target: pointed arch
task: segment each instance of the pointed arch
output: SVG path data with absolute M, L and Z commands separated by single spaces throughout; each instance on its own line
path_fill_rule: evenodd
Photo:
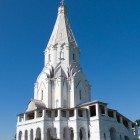
M 43 100 L 44 98 L 44 91 L 46 90 L 46 86 L 44 82 L 45 81 L 42 81 L 38 89 L 37 96 L 38 101 L 39 100 Z
M 42 81 L 38 89 L 38 92 L 42 87 L 43 86 L 46 90 L 46 86 L 44 81 Z

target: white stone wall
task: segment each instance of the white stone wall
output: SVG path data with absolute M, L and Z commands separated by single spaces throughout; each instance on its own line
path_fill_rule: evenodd
M 58 11 L 58 15 L 55 26 L 46 49 L 45 50 L 45 60 L 44 67 L 42 71 L 39 75 L 36 81 L 34 89 L 34 99 L 27 108 L 26 113 L 21 114 L 18 116 L 17 131 L 17 140 L 33 140 L 37 137 L 41 138 L 41 140 L 47 140 L 47 137 L 50 135 L 61 140 L 129 140 L 124 137 L 127 136 L 131 140 L 136 140 L 137 136 L 137 133 L 135 129 L 135 137 L 132 128 L 132 122 L 122 116 L 118 113 L 121 117 L 125 119 L 129 124 L 128 128 L 125 127 L 122 121 L 118 123 L 116 116 L 117 111 L 113 111 L 113 116 L 109 117 L 108 113 L 107 104 L 95 101 L 93 104 L 90 102 L 90 85 L 81 69 L 79 60 L 80 54 L 79 49 L 75 40 L 72 32 L 66 15 L 66 11 L 64 6 L 60 6 Z M 91 113 L 90 106 L 94 105 L 95 109 Z M 74 110 L 74 115 L 70 112 Z M 85 103 L 88 105 L 81 105 Z M 57 117 L 55 114 L 57 111 Z
M 41 140 L 47 140 L 48 130 L 49 128 L 51 131 L 50 135 L 55 138 L 59 138 L 62 140 L 72 140 L 73 136 L 73 140 L 80 140 L 81 135 L 80 135 L 82 132 L 82 140 L 126 140 L 125 138 L 126 136 L 130 139 L 127 140 L 135 140 L 138 138 L 137 134 L 132 131 L 132 122 L 128 121 L 129 124 L 128 127 L 124 126 L 122 120 L 127 118 L 120 115 L 121 120 L 122 121 L 118 122 L 116 117 L 116 113 L 114 110 L 114 116 L 112 117 L 107 116 L 109 115 L 102 115 L 102 113 L 99 106 L 100 106 L 99 103 L 95 103 L 96 109 L 96 115 L 91 117 L 90 114 L 90 107 L 88 106 L 83 107 L 85 108 L 74 108 L 74 114 L 72 117 L 70 114 L 70 110 L 65 110 L 65 118 L 63 113 L 64 109 L 50 110 L 51 114 L 49 117 L 47 113 L 46 115 L 46 110 L 45 108 L 42 112 L 42 116 L 38 116 L 38 111 L 35 111 L 35 118 L 30 120 L 28 119 L 27 115 L 31 114 L 29 113 L 24 114 L 24 120 L 18 118 L 17 129 L 17 140 L 33 140 L 34 139 L 29 139 L 31 130 L 33 130 L 33 134 L 34 138 L 38 136 L 37 133 L 37 128 L 39 128 L 41 132 Z M 19 139 L 19 132 L 22 132 L 22 139 Z M 28 133 L 28 139 L 25 136 L 25 131 L 29 132 Z M 80 115 L 78 110 L 82 110 L 82 116 Z M 111 130 L 113 129 L 115 133 L 114 133 L 112 137 Z M 73 131 L 72 137 L 71 135 L 71 130 L 74 130 Z M 56 110 L 57 111 L 57 115 L 55 115 Z

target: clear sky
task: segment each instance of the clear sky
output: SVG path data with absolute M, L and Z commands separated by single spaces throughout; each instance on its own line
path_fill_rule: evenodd
M 75 37 L 81 51 L 81 65 L 92 87 L 92 100 L 98 100 L 109 103 L 109 107 L 118 110 L 118 111 L 134 121 L 140 117 L 140 40 L 140 0 L 66 0 L 69 21 L 70 21 Z M 25 111 L 27 104 L 32 97 L 33 99 L 33 90 L 34 84 L 38 75 L 42 71 L 44 60 L 44 51 L 54 25 L 60 0 L 0 0 L 0 100 L 0 140 L 13 140 L 15 134 L 16 124 L 16 115 Z

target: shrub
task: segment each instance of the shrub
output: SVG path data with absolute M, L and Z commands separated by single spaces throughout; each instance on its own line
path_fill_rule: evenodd
M 39 138 L 35 138 L 35 140 L 42 140 Z
M 138 120 L 136 120 L 137 126 L 140 126 L 140 119 Z

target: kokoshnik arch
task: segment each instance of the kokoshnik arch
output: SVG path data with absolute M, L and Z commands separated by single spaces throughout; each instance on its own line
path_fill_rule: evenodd
M 61 140 L 133 140 L 137 139 L 137 131 L 135 123 L 119 113 L 118 111 L 108 108 L 106 103 L 98 101 L 91 101 L 90 94 L 90 85 L 80 66 L 79 57 L 79 49 L 71 29 L 70 25 L 68 21 L 66 9 L 62 0 L 62 2 L 58 10 L 58 14 L 56 22 L 54 28 L 47 46 L 45 50 L 45 61 L 43 69 L 39 75 L 36 81 L 34 89 L 34 99 L 30 101 L 27 107 L 25 112 L 18 115 L 17 130 L 17 140 L 34 140 L 37 138 L 43 140 L 49 140 L 50 137 L 57 138 Z

